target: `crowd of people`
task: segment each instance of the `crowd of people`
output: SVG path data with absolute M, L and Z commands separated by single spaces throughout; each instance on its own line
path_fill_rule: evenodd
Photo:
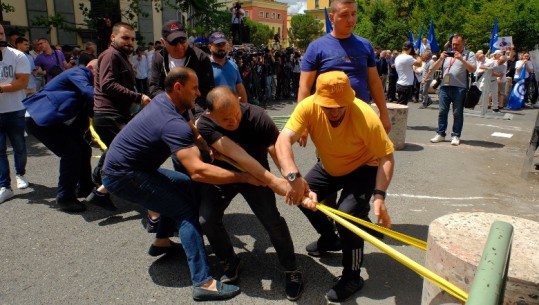
M 522 68 L 533 72 L 527 52 L 517 61 L 515 52 L 493 52 L 491 60 L 483 60 L 481 52 L 468 52 L 463 35 L 455 34 L 438 59 L 426 45 L 417 51 L 411 42 L 404 42 L 401 52 L 374 48 L 368 40 L 353 33 L 358 11 L 355 0 L 333 0 L 328 14 L 333 26 L 332 32 L 312 42 L 303 54 L 294 48 L 244 46 L 236 49 L 231 42 L 242 37 L 227 37 L 221 31 L 196 37 L 196 31 L 188 34 L 182 22 L 174 20 L 163 23 L 160 39 L 144 48 L 135 48 L 135 30 L 128 24 L 120 22 L 111 27 L 109 46 L 97 56 L 95 43 L 87 42 L 82 50 L 74 48 L 55 49 L 46 38 L 38 38 L 30 51 L 28 40 L 18 33 L 6 35 L 0 25 L 0 40 L 9 40 L 12 45 L 0 48 L 9 73 L 0 80 L 0 204 L 13 197 L 6 148 L 8 137 L 13 148 L 17 188 L 27 188 L 25 129 L 60 158 L 56 204 L 59 210 L 71 213 L 84 212 L 88 203 L 115 211 L 114 197 L 147 208 L 147 231 L 157 234 L 148 251 L 149 255 L 177 254 L 180 247 L 185 251 L 193 285 L 193 298 L 200 301 L 228 299 L 238 295 L 241 261 L 234 250 L 222 219 L 232 199 L 240 193 L 270 237 L 285 276 L 284 294 L 291 302 L 299 299 L 304 289 L 302 272 L 298 269 L 293 241 L 285 218 L 279 213 L 275 194 L 285 197 L 285 203 L 300 208 L 320 237 L 305 248 L 308 255 L 321 256 L 330 251 L 343 251 L 342 274 L 325 296 L 331 302 L 342 302 L 364 287 L 361 272 L 364 256 L 364 240 L 340 225 L 334 225 L 315 206 L 320 201 L 368 222 L 372 203 L 377 223 L 388 228 L 392 224 L 384 201 L 394 169 L 393 146 L 388 136 L 391 126 L 386 101 L 406 104 L 415 98 L 424 109 L 433 104 L 428 91 L 438 74 L 440 104 L 436 136 L 429 141 L 435 143 L 445 141 L 449 110 L 452 103 L 454 120 L 451 145 L 459 145 L 463 122 L 463 102 L 472 74 L 479 81 L 484 70 L 491 69 L 489 83 L 501 82 L 499 91 L 503 91 L 505 78 L 515 78 Z M 299 103 L 281 132 L 263 109 L 254 104 L 291 97 Z M 295 143 L 305 147 L 309 136 L 317 150 L 318 159 L 308 173 L 301 173 L 292 152 Z M 107 147 L 95 168 L 91 168 L 91 149 L 86 137 L 91 120 L 101 142 Z M 206 236 L 222 268 L 219 277 L 210 271 L 202 233 Z M 493 112 L 503 108 L 505 97 L 498 98 L 498 87 L 491 85 Z M 283 177 L 271 174 L 268 154 Z M 162 164 L 170 157 L 174 170 L 163 169 Z M 235 18 L 241 15 L 241 6 L 233 9 Z M 177 231 L 181 245 L 171 240 Z M 369 105 L 376 103 L 378 115 Z

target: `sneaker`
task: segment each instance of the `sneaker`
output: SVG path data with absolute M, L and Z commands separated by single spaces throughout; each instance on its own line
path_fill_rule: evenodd
M 458 146 L 460 143 L 460 138 L 457 136 L 453 136 L 451 141 L 451 145 L 456 146 Z
M 192 295 L 195 301 L 203 301 L 224 300 L 229 299 L 234 297 L 239 294 L 240 294 L 241 290 L 238 286 L 227 284 L 221 281 L 217 281 L 216 285 L 217 291 L 208 290 L 201 287 L 194 287 Z
M 13 192 L 10 188 L 2 187 L 0 189 L 0 203 L 2 203 L 11 198 L 14 196 Z
M 20 175 L 16 175 L 17 187 L 19 189 L 24 189 L 29 187 L 29 183 L 27 179 L 24 176 Z
M 85 200 L 87 203 L 91 203 L 107 210 L 112 211 L 116 211 L 117 209 L 114 205 L 110 198 L 110 195 L 107 193 L 102 193 L 98 191 L 94 188 L 91 193 L 87 196 Z
M 328 237 L 321 236 L 316 242 L 313 242 L 306 246 L 306 250 L 309 255 L 312 256 L 318 257 L 329 251 L 338 251 L 342 250 L 340 239 L 337 235 L 332 235 L 334 236 Z
M 437 143 L 445 141 L 445 137 L 440 135 L 441 134 L 437 134 L 436 136 L 431 139 L 430 138 L 430 142 L 435 143 Z
M 227 260 L 220 262 L 223 266 L 223 274 L 220 279 L 222 283 L 231 283 L 237 281 L 239 278 L 239 273 L 241 266 L 241 261 L 239 257 L 235 255 L 231 258 L 225 259 Z
M 326 294 L 327 301 L 336 302 L 342 302 L 346 300 L 363 287 L 364 281 L 360 276 L 358 279 L 346 279 L 343 277 L 337 277 L 338 281 L 336 285 Z
M 82 212 L 86 210 L 86 206 L 82 203 L 76 199 L 56 199 L 56 202 L 59 207 L 59 209 L 65 212 Z
M 288 300 L 293 301 L 298 300 L 301 296 L 303 292 L 304 288 L 302 277 L 302 272 L 295 270 L 297 271 L 285 271 L 285 278 L 286 276 L 285 285 L 285 289 L 286 295 Z

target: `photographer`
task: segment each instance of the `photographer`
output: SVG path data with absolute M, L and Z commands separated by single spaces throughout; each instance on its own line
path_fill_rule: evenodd
M 232 16 L 232 23 L 231 27 L 232 33 L 232 43 L 237 45 L 242 44 L 242 32 L 241 27 L 243 23 L 243 18 L 245 14 L 245 10 L 241 9 L 241 4 L 240 2 L 236 2 L 234 6 L 231 8 Z

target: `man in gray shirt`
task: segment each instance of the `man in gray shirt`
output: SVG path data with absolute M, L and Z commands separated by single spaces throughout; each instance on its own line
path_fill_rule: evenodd
M 421 83 L 420 90 L 421 96 L 420 101 L 421 99 L 422 105 L 418 108 L 424 109 L 433 103 L 429 95 L 429 89 L 431 84 L 433 80 L 434 73 L 433 72 L 428 75 L 434 63 L 432 59 L 432 52 L 429 50 L 425 50 L 421 55 L 424 64 L 422 68 L 422 75 L 423 77 Z
M 468 73 L 474 73 L 476 69 L 476 62 L 474 53 L 464 49 L 465 41 L 463 36 L 459 34 L 455 34 L 452 39 L 452 52 L 444 51 L 428 73 L 427 78 L 431 76 L 433 72 L 442 66 L 442 80 L 439 92 L 439 106 L 438 127 L 436 136 L 429 140 L 431 143 L 436 143 L 445 141 L 446 131 L 448 123 L 448 115 L 451 104 L 453 104 L 453 115 L 454 119 L 451 137 L 451 145 L 456 146 L 460 144 L 460 139 L 463 125 L 464 113 L 463 109 L 468 87 Z

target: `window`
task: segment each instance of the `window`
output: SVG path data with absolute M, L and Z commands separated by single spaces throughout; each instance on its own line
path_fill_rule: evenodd
M 277 19 L 279 19 L 280 21 L 281 17 L 281 14 L 279 14 L 281 13 L 277 14 Z
M 269 19 L 270 17 L 270 16 L 269 12 L 266 12 L 265 14 L 265 18 Z
M 245 17 L 249 17 L 249 12 L 247 9 L 245 12 Z
M 263 12 L 259 12 L 259 18 L 263 18 L 264 17 L 264 13 Z
M 272 19 L 275 19 L 276 17 L 276 13 L 272 13 Z
M 319 8 L 319 0 L 315 0 L 315 8 Z

